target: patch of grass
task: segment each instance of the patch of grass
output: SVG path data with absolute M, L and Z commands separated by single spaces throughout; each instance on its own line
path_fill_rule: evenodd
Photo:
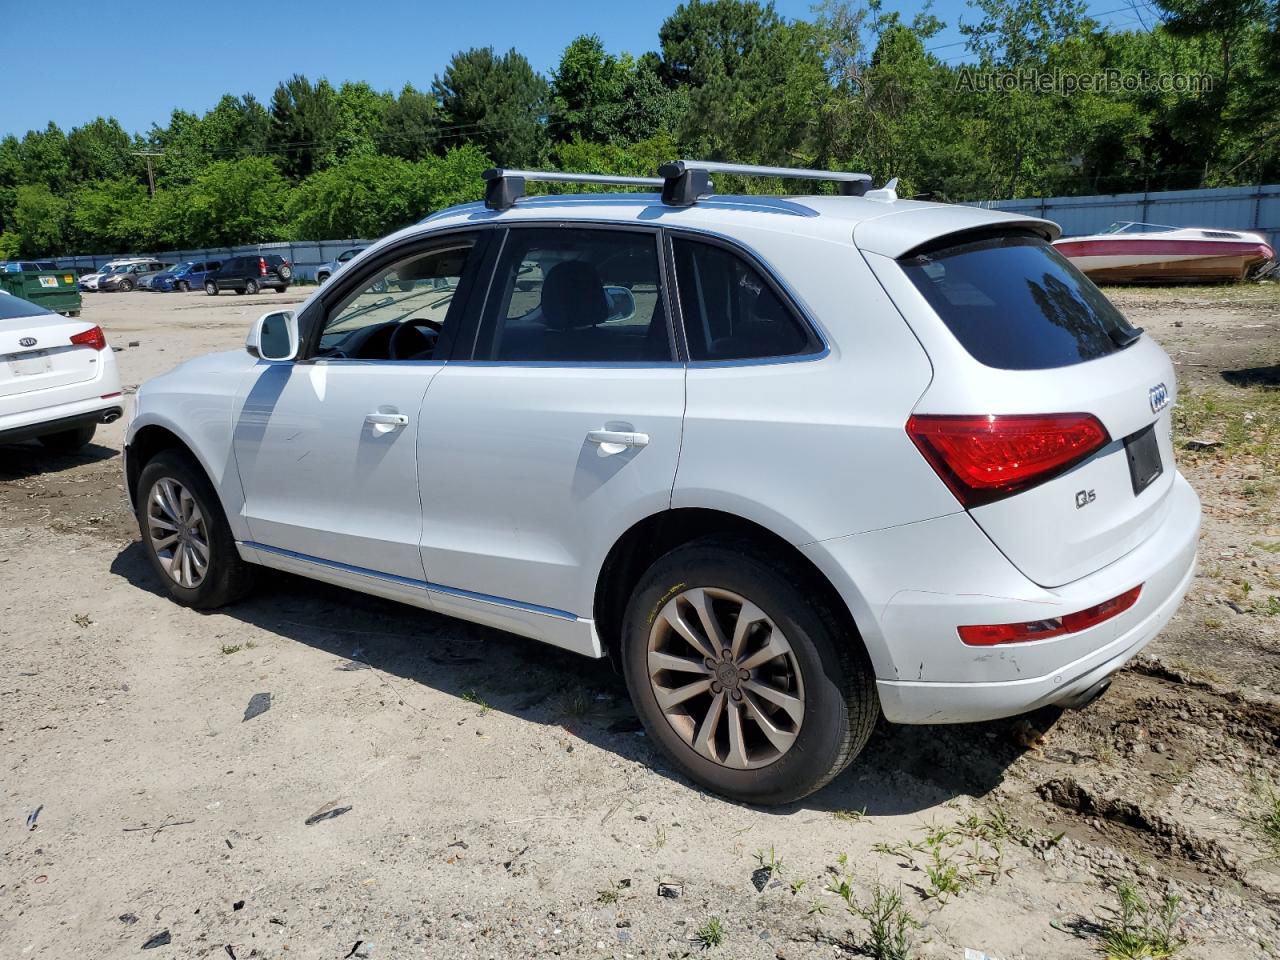
M 1274 541 L 1270 542 L 1262 541 L 1254 541 L 1252 545 L 1270 553 L 1280 553 L 1280 541 Z
M 914 960 L 917 956 L 915 931 L 922 926 L 906 908 L 900 889 L 891 889 L 877 880 L 873 882 L 869 896 L 865 900 L 857 896 L 848 877 L 842 877 L 828 886 L 828 890 L 840 896 L 850 914 L 863 920 L 868 926 L 868 937 L 859 951 L 874 960 Z
M 479 708 L 479 714 L 483 716 L 492 709 L 490 706 L 475 689 L 470 689 L 463 693 L 461 699 L 465 702 L 475 705 Z
M 242 644 L 222 644 L 220 648 L 222 654 L 229 655 L 236 653 L 243 649 Z
M 789 882 L 789 890 L 793 896 L 797 896 L 806 885 L 807 883 L 807 879 L 795 879 Z
M 722 945 L 725 938 L 725 927 L 718 916 L 713 916 L 700 926 L 694 934 L 694 939 L 704 950 Z
M 1253 800 L 1249 821 L 1260 839 L 1269 849 L 1271 859 L 1280 861 L 1280 791 L 1272 783 L 1256 779 L 1251 785 Z
M 851 809 L 843 809 L 834 811 L 833 815 L 838 821 L 855 823 L 863 821 L 866 816 L 866 809 L 865 805 L 861 810 Z
M 780 877 L 783 870 L 783 862 L 781 858 L 777 857 L 774 846 L 772 844 L 767 853 L 763 850 L 758 850 L 755 855 L 760 868 L 769 870 L 771 877 Z
M 1160 903 L 1152 904 L 1143 899 L 1131 883 L 1120 884 L 1117 890 L 1118 905 L 1110 910 L 1107 916 L 1100 919 L 1099 952 L 1108 960 L 1166 960 L 1175 956 L 1187 942 L 1178 935 L 1182 917 L 1179 897 L 1166 895 Z
M 1173 418 L 1175 439 L 1180 455 L 1192 461 L 1223 456 L 1247 455 L 1274 465 L 1280 457 L 1280 390 L 1264 387 L 1247 387 L 1226 392 L 1181 390 Z M 1216 445 L 1204 450 L 1189 449 L 1186 445 L 1187 440 L 1216 440 Z M 1260 493 L 1264 482 L 1256 485 Z
M 668 840 L 667 830 L 664 826 L 658 825 L 655 829 L 654 839 L 651 843 L 652 848 L 656 851 L 665 847 Z

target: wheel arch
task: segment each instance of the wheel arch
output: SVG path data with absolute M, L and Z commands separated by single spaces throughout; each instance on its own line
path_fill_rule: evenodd
M 208 479 L 217 496 L 237 539 L 245 539 L 240 526 L 239 478 L 233 475 L 230 489 L 224 481 L 225 474 L 235 472 L 234 463 L 228 458 L 223 465 L 223 470 L 216 469 L 199 447 L 183 430 L 165 419 L 157 418 L 140 423 L 136 420 L 131 426 L 126 444 L 125 469 L 126 490 L 131 504 L 137 505 L 137 484 L 145 465 L 159 453 L 169 449 L 180 450 L 191 457 Z
M 607 553 L 598 575 L 593 604 L 594 623 L 602 646 L 609 655 L 616 657 L 620 645 L 622 621 L 627 602 L 640 578 L 653 562 L 672 549 L 695 540 L 714 537 L 750 540 L 780 559 L 785 560 L 807 576 L 858 645 L 867 653 L 865 635 L 845 598 L 823 571 L 789 540 L 762 524 L 730 512 L 700 507 L 680 507 L 653 514 L 635 523 L 618 538 Z

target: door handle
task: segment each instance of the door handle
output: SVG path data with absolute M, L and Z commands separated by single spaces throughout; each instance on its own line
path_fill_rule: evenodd
M 409 419 L 407 415 L 400 414 L 380 413 L 375 412 L 366 414 L 364 422 L 379 426 L 404 426 L 409 423 Z
M 643 447 L 649 444 L 649 436 L 645 433 L 604 430 L 592 430 L 587 433 L 587 438 L 589 442 L 605 446 L 612 445 L 622 447 Z

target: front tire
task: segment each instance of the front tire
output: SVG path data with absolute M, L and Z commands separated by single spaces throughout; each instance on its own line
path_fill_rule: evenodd
M 178 603 L 198 609 L 213 609 L 225 605 L 246 594 L 249 584 L 249 567 L 239 556 L 225 513 L 210 482 L 194 459 L 182 451 L 164 450 L 146 463 L 139 476 L 136 500 L 136 514 L 144 548 L 152 565 L 171 597 Z
M 632 700 L 647 731 L 682 772 L 705 787 L 734 801 L 776 805 L 801 799 L 827 784 L 852 761 L 868 740 L 880 713 L 873 673 L 858 636 L 850 634 L 806 572 L 761 552 L 750 542 L 708 539 L 681 546 L 658 559 L 643 576 L 628 605 L 623 626 L 622 653 L 624 672 Z
M 39 437 L 39 442 L 46 448 L 53 451 L 63 453 L 72 453 L 78 451 L 91 442 L 96 432 L 96 424 L 89 423 L 73 429 L 45 435 Z
M 134 288 L 134 284 L 132 280 L 126 279 L 121 282 L 119 288 L 120 292 L 131 292 Z

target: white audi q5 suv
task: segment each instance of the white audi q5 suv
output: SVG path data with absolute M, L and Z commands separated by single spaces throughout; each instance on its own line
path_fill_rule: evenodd
M 898 724 L 976 721 L 1087 701 L 1172 617 L 1194 573 L 1199 500 L 1176 468 L 1170 434 L 1175 374 L 1166 354 L 1053 249 L 1054 223 L 977 208 L 900 200 L 860 175 L 677 162 L 653 179 L 489 171 L 486 202 L 449 209 L 371 245 L 294 312 L 260 317 L 241 351 L 198 358 L 140 388 L 126 444 L 127 484 L 150 559 L 176 601 L 207 609 L 238 598 L 263 564 L 620 662 L 644 727 L 688 777 L 729 797 L 768 804 L 798 799 L 827 783 L 860 751 L 880 714 Z M 834 181 L 838 194 L 778 197 L 714 195 L 708 178 L 722 171 Z M 618 181 L 654 192 L 525 197 L 527 180 Z

